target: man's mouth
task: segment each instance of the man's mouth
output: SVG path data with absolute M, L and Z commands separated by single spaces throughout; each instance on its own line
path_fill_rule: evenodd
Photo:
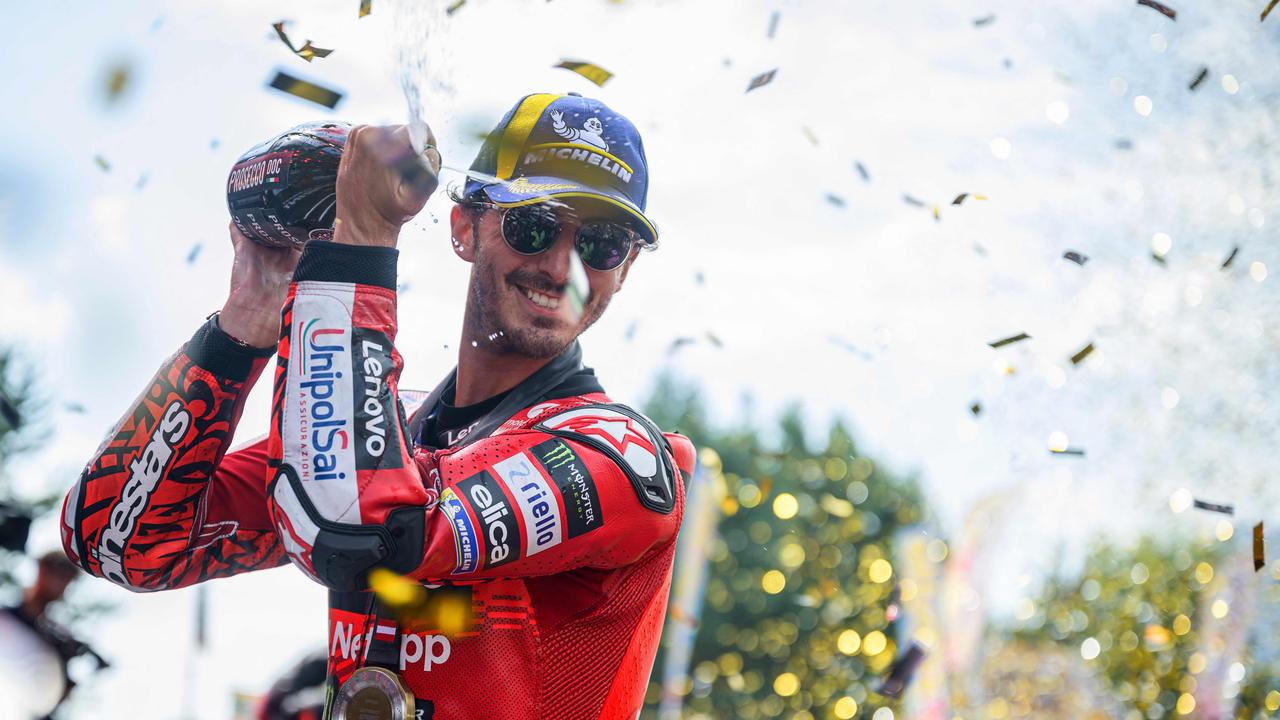
M 512 285 L 527 297 L 531 302 L 539 307 L 549 311 L 556 311 L 560 306 L 563 294 L 536 290 L 513 282 Z

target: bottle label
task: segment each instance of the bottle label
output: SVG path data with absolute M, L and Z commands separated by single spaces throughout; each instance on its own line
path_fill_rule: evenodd
M 289 151 L 279 151 L 247 159 L 235 165 L 229 175 L 227 190 L 229 200 L 233 201 L 242 197 L 255 194 L 267 189 L 286 186 L 288 182 L 288 170 L 293 153 Z

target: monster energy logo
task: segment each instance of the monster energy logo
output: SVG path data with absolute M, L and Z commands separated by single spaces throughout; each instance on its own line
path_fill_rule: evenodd
M 558 443 L 556 447 L 544 454 L 542 458 L 549 468 L 560 468 L 567 464 L 575 461 L 576 457 L 572 450 L 566 445 L 562 443 Z

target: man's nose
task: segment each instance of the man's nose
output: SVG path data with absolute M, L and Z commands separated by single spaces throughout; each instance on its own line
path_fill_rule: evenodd
M 550 248 L 536 257 L 538 269 L 548 275 L 551 281 L 559 285 L 565 285 L 568 281 L 570 273 L 571 254 L 576 251 L 574 245 L 576 229 L 567 225 L 562 227 L 560 232 Z

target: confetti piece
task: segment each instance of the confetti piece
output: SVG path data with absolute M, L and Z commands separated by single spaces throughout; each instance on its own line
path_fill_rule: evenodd
M 586 62 L 567 60 L 563 60 L 558 64 L 553 67 L 568 69 L 582 76 L 588 80 L 601 87 L 614 75 L 612 73 L 596 65 Z
M 1019 334 L 988 343 L 989 346 L 993 348 L 998 348 L 1025 340 L 1031 337 L 1025 333 L 1019 333 Z
M 1069 250 L 1064 253 L 1063 258 L 1082 266 L 1089 260 L 1088 256 L 1076 251 Z
M 1078 365 L 1088 357 L 1095 350 L 1093 343 L 1091 342 L 1070 357 L 1072 365 Z
M 1125 138 L 1120 138 L 1115 140 L 1115 148 L 1122 150 L 1129 150 L 1133 149 L 1133 144 L 1132 140 Z
M 448 637 L 468 629 L 473 623 L 468 590 L 452 588 L 439 588 L 429 592 L 418 582 L 387 569 L 378 567 L 370 571 L 368 578 L 370 588 L 383 604 L 402 622 L 409 625 L 423 624 L 436 627 Z
M 95 164 L 104 172 L 110 172 L 111 168 L 111 164 L 106 158 L 101 155 L 95 155 L 94 160 Z
M 1193 504 L 1196 508 L 1212 512 L 1216 512 L 1228 515 L 1234 515 L 1234 506 L 1212 503 L 1197 499 L 1193 499 Z
M 868 172 L 864 165 L 860 162 L 855 162 L 855 167 L 862 179 L 866 182 L 870 182 L 870 177 Z
M 815 146 L 819 145 L 819 141 L 817 137 L 814 133 L 810 128 L 806 126 L 802 126 L 802 131 L 811 144 Z
M 917 207 L 925 207 L 926 203 L 908 194 L 903 194 L 903 200 L 908 204 Z
M 359 13 L 358 17 L 363 18 L 371 13 L 371 8 L 372 0 L 361 0 L 359 7 Z
M 771 15 L 767 33 L 767 39 L 774 39 L 780 18 L 780 11 L 774 10 Z
M 1202 67 L 1197 75 L 1193 80 L 1188 87 L 1189 91 L 1195 91 L 1198 87 L 1208 76 L 1209 70 L 1207 67 Z
M 279 21 L 272 25 L 279 37 L 290 50 L 292 52 L 299 57 L 310 63 L 316 57 L 322 58 L 327 57 L 334 50 L 318 48 L 313 46 L 310 39 L 307 39 L 301 48 L 296 48 L 290 40 L 284 30 L 285 21 Z
M 220 140 L 216 138 L 212 138 L 210 142 L 209 146 L 211 150 L 217 150 L 220 146 Z
M 988 15 L 973 19 L 972 23 L 976 27 L 984 27 L 993 23 L 996 19 L 996 14 L 990 14 Z
M 148 175 L 145 173 L 139 175 L 138 179 L 135 183 L 135 190 L 139 191 L 143 189 L 146 185 L 149 179 Z
M 273 79 L 268 83 L 268 87 L 287 93 L 304 100 L 332 109 L 336 107 L 343 97 L 342 93 L 295 77 L 282 71 L 277 71 Z
M 1255 571 L 1256 572 L 1263 568 L 1265 564 L 1264 531 L 1263 522 L 1259 521 L 1253 528 L 1253 560 Z
M 63 403 L 66 411 L 78 414 L 83 414 L 87 411 L 83 404 L 72 402 Z
M 699 270 L 695 272 L 694 278 L 696 283 L 700 286 L 705 286 L 705 276 L 703 271 Z
M 696 342 L 694 338 L 690 337 L 678 337 L 668 346 L 667 353 L 668 356 L 672 355 L 681 348 L 685 346 Z
M 829 336 L 828 339 L 832 344 L 864 360 L 872 360 L 873 356 L 869 353 L 862 350 L 845 340 L 836 336 Z
M 19 412 L 3 394 L 0 394 L 0 416 L 8 425 L 12 430 L 16 430 L 20 428 L 23 421 Z
M 446 8 L 446 14 L 451 16 L 465 5 L 466 0 L 457 0 Z
M 841 197 L 831 193 L 827 193 L 825 197 L 828 203 L 839 208 L 844 208 L 846 205 L 846 201 Z
M 1260 17 L 1260 22 L 1264 21 L 1268 15 L 1277 4 L 1280 0 L 1270 0 L 1267 6 L 1261 14 Z
M 632 341 L 638 328 L 638 320 L 632 320 L 624 334 L 624 340 L 628 342 Z
M 750 82 L 746 92 L 750 92 L 753 90 L 768 84 L 772 82 L 778 70 L 777 68 L 774 69 L 761 74 L 753 78 Z
M 1230 253 L 1219 268 L 1225 270 L 1231 267 L 1240 249 L 1240 246 L 1234 246 Z
M 961 205 L 970 195 L 970 193 L 961 193 L 950 203 L 953 205 Z M 983 201 L 987 200 L 987 196 L 980 194 L 971 194 L 974 201 Z
M 125 63 L 118 63 L 110 68 L 107 78 L 106 87 L 106 101 L 109 106 L 120 100 L 128 88 L 131 77 L 131 67 Z
M 976 416 L 975 417 L 980 415 L 982 411 L 982 406 L 979 402 L 975 402 L 970 405 L 969 409 L 972 415 Z
M 707 331 L 706 334 L 707 339 L 717 348 L 723 348 L 723 343 L 719 337 L 710 331 Z
M 1066 447 L 1068 448 L 1056 449 L 1050 449 L 1051 454 L 1058 455 L 1062 455 L 1077 456 L 1082 457 L 1086 455 L 1084 449 L 1080 448 Z
M 899 699 L 911 682 L 926 653 L 924 649 L 920 644 L 913 640 L 905 653 L 895 661 L 891 667 L 888 675 L 877 691 L 881 695 L 895 699 Z
M 1158 254 L 1154 252 L 1151 255 L 1152 260 L 1162 266 L 1167 266 L 1167 262 L 1164 256 Z
M 1151 8 L 1159 12 L 1172 20 L 1176 21 L 1177 11 L 1155 0 L 1137 0 L 1137 4 Z
M 197 243 L 189 252 L 186 259 L 186 264 L 193 265 L 200 254 L 202 249 L 202 243 Z

